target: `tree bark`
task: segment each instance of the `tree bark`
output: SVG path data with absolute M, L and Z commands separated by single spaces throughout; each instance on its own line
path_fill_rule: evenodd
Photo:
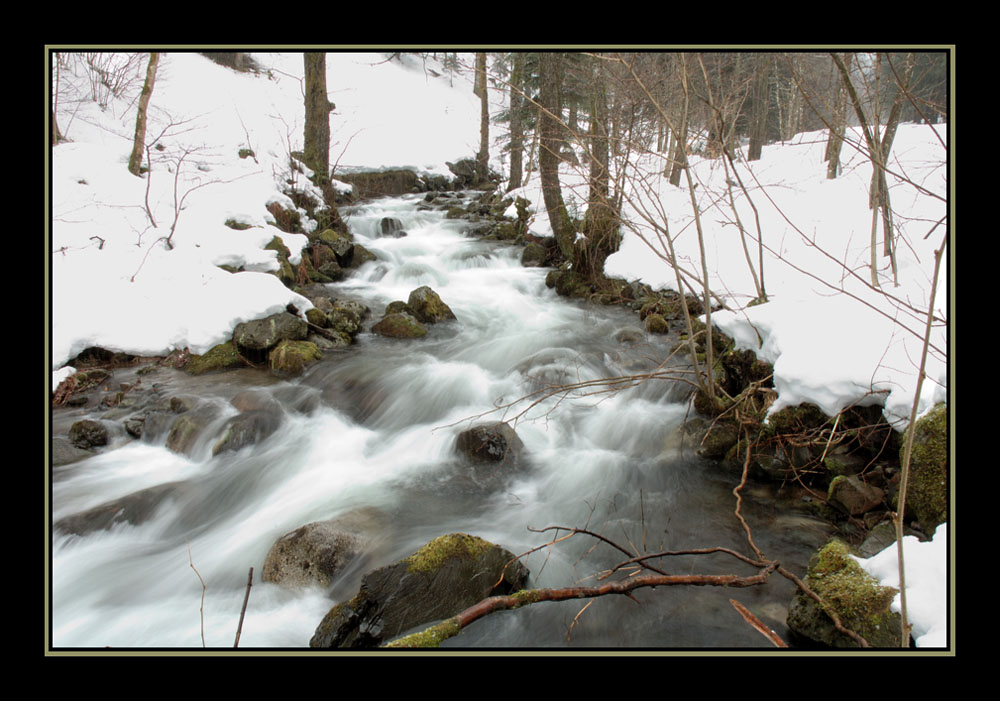
M 569 260 L 573 259 L 575 233 L 562 197 L 558 171 L 560 160 L 559 155 L 563 129 L 559 118 L 561 111 L 558 98 L 559 80 L 559 54 L 543 51 L 539 56 L 540 91 L 539 96 L 539 166 L 543 198 L 553 233 L 561 253 Z
M 603 277 L 604 263 L 608 255 L 617 250 L 620 241 L 618 215 L 609 198 L 609 151 L 607 91 L 602 72 L 602 64 L 597 62 L 592 73 L 589 139 L 590 163 L 588 207 L 584 223 L 584 237 L 576 247 L 574 269 L 593 280 Z
M 305 101 L 304 154 L 306 164 L 323 182 L 329 178 L 329 163 L 330 129 L 329 122 L 330 104 L 327 93 L 326 80 L 326 54 L 322 52 L 304 52 Z
M 145 150 L 145 141 L 147 114 L 148 106 L 154 86 L 159 57 L 159 53 L 152 52 L 149 59 L 144 86 L 139 98 L 135 132 L 132 151 L 128 163 L 128 171 L 136 176 L 140 176 L 143 157 Z
M 480 134 L 480 147 L 476 160 L 476 178 L 478 183 L 488 182 L 489 139 L 489 108 L 486 70 L 487 58 L 485 52 L 476 52 L 476 65 L 475 94 L 480 97 L 481 107 Z
M 839 173 L 840 165 L 839 160 L 846 129 L 846 108 L 847 94 L 846 89 L 842 82 L 838 81 L 832 120 L 826 153 L 827 165 L 827 179 L 835 179 Z M 844 60 L 848 66 L 852 55 L 845 53 Z
M 520 188 L 522 184 L 523 172 L 523 129 L 522 112 L 524 103 L 522 95 L 524 76 L 525 53 L 518 52 L 514 54 L 510 83 L 510 176 L 508 184 L 508 191 Z
M 760 160 L 765 139 L 768 113 L 768 82 L 771 64 L 771 55 L 759 52 L 756 57 L 756 62 L 753 86 L 752 122 L 750 126 L 748 153 L 748 161 Z

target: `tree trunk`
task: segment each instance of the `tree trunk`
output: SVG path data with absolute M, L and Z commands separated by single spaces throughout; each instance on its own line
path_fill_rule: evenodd
M 329 178 L 329 163 L 330 129 L 329 122 L 330 104 L 327 93 L 326 80 L 326 54 L 322 52 L 306 52 L 304 56 L 305 98 L 304 155 L 306 164 L 320 180 L 317 185 Z
M 589 139 L 590 161 L 588 207 L 584 224 L 584 237 L 577 246 L 574 269 L 593 280 L 603 277 L 604 263 L 608 255 L 617 250 L 620 240 L 617 213 L 609 198 L 610 187 L 607 91 L 603 77 L 600 63 L 596 63 L 592 77 Z
M 756 56 L 756 62 L 753 86 L 752 122 L 749 131 L 748 160 L 752 161 L 761 159 L 763 145 L 765 140 L 768 111 L 769 96 L 768 85 L 771 63 L 771 55 L 759 52 Z
M 485 52 L 476 52 L 476 72 L 474 93 L 480 97 L 481 107 L 480 136 L 480 148 L 476 158 L 476 179 L 478 183 L 488 182 L 489 139 L 489 113 L 488 94 L 486 74 L 486 67 L 487 61 Z
M 304 162 L 314 173 L 314 182 L 321 191 L 327 208 L 319 218 L 321 226 L 341 232 L 347 232 L 348 227 L 339 214 L 336 204 L 336 193 L 331 182 L 329 161 L 330 139 L 329 115 L 333 107 L 328 98 L 326 75 L 326 54 L 322 52 L 306 52 L 304 56 L 305 93 Z
M 522 96 L 524 76 L 525 53 L 518 52 L 514 54 L 514 61 L 510 79 L 510 176 L 508 186 L 508 191 L 520 188 L 522 184 L 523 170 L 523 130 L 522 111 L 524 102 Z
M 539 76 L 540 80 L 539 105 L 539 166 L 543 198 L 554 235 L 561 253 L 569 260 L 573 260 L 573 253 L 575 233 L 562 197 L 558 171 L 560 160 L 559 154 L 563 131 L 559 118 L 561 111 L 558 99 L 559 81 L 559 53 L 543 52 L 539 54 Z
M 136 176 L 140 176 L 143 157 L 145 150 L 145 142 L 147 111 L 154 85 L 159 57 L 159 53 L 152 52 L 149 59 L 144 86 L 139 98 L 135 132 L 132 151 L 128 163 L 128 171 Z
M 839 173 L 840 166 L 839 160 L 846 129 L 846 111 L 847 91 L 842 82 L 838 81 L 832 120 L 826 153 L 827 165 L 827 179 L 835 179 Z M 850 54 L 845 53 L 844 60 L 848 67 L 851 58 Z

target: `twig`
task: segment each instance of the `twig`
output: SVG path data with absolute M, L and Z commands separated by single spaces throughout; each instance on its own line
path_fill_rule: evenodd
M 253 569 L 252 565 L 249 569 L 248 580 L 244 599 L 239 620 L 238 627 L 234 644 L 234 648 L 238 647 L 247 606 L 253 579 Z
M 187 545 L 190 566 L 197 576 L 202 586 L 202 590 L 200 611 L 201 633 L 202 644 L 203 648 L 206 647 L 204 628 L 204 604 L 205 592 L 207 588 L 205 582 L 196 568 L 195 568 L 191 554 L 190 543 L 186 541 Z
M 743 605 L 734 599 L 730 599 L 730 602 L 733 606 L 743 617 L 747 622 L 777 647 L 782 648 L 787 648 L 788 646 L 777 634 L 759 619 L 755 616 Z

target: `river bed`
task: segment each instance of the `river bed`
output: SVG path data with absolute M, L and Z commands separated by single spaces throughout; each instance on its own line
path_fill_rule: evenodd
M 162 392 L 218 403 L 220 422 L 237 412 L 229 402 L 239 392 L 253 391 L 281 403 L 282 427 L 264 441 L 234 453 L 211 454 L 212 434 L 188 456 L 173 453 L 160 441 L 130 440 L 121 432 L 111 449 L 52 471 L 52 521 L 146 488 L 177 481 L 187 487 L 140 526 L 122 525 L 83 536 L 52 534 L 52 645 L 59 648 L 182 648 L 233 647 L 250 566 L 256 571 L 240 639 L 240 648 L 304 648 L 330 606 L 355 594 L 365 571 L 399 560 L 440 534 L 462 532 L 478 535 L 520 555 L 556 538 L 550 526 L 588 528 L 636 552 L 720 546 L 751 554 L 734 511 L 736 477 L 677 440 L 678 429 L 689 414 L 683 362 L 668 359 L 676 335 L 646 335 L 632 310 L 561 298 L 545 286 L 546 269 L 521 267 L 519 247 L 468 237 L 468 224 L 422 208 L 419 197 L 399 197 L 342 209 L 355 238 L 379 257 L 328 289 L 332 297 L 361 301 L 374 313 L 351 348 L 330 352 L 298 378 L 284 379 L 249 369 L 195 378 L 164 367 L 153 378 Z M 744 622 L 729 601 L 736 598 L 783 636 L 793 585 L 776 575 L 764 586 L 735 590 L 708 587 L 660 588 L 593 600 L 540 604 L 489 616 L 446 642 L 445 647 L 612 649 L 770 648 L 770 643 Z M 349 515 L 364 518 L 371 545 L 330 587 L 290 590 L 258 580 L 264 559 L 276 539 L 306 523 Z M 744 494 L 743 512 L 762 551 L 799 575 L 829 532 L 827 525 L 788 508 L 793 497 L 770 486 L 754 486 Z M 626 557 L 582 534 L 524 557 L 533 588 L 594 584 L 601 572 Z M 454 452 L 457 434 L 474 423 L 510 421 L 524 444 L 525 466 L 509 476 L 476 473 Z M 426 284 L 452 308 L 458 320 L 434 325 L 423 340 L 389 339 L 367 331 L 387 304 Z M 645 372 L 658 367 L 674 368 L 678 380 L 656 379 L 612 393 L 600 385 L 546 397 L 546 388 Z M 752 569 L 726 556 L 672 558 L 659 564 L 673 573 L 754 574 Z M 55 411 L 52 434 L 66 431 L 72 421 L 101 414 L 88 408 Z M 398 218 L 408 235 L 398 238 L 378 236 L 382 217 Z M 135 370 L 118 370 L 114 383 L 134 377 Z

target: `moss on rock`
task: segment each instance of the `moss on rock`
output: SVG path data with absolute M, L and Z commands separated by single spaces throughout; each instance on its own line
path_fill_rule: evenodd
M 839 618 L 845 627 L 859 634 L 875 647 L 899 647 L 900 633 L 899 615 L 889 610 L 897 592 L 894 588 L 882 586 L 853 559 L 846 543 L 835 539 L 819 550 L 811 559 L 805 582 Z M 788 626 L 798 634 L 833 647 L 858 647 L 854 639 L 836 630 L 830 617 L 820 605 L 800 591 L 796 596 L 789 611 Z
M 243 367 L 245 363 L 238 353 L 234 344 L 230 341 L 213 347 L 203 355 L 191 357 L 185 367 L 186 372 L 193 375 L 199 375 L 209 372 Z
M 477 558 L 495 546 L 479 537 L 460 533 L 439 536 L 406 559 L 409 571 L 414 572 L 431 572 L 437 570 L 448 560 L 454 558 Z
M 321 359 L 322 353 L 314 343 L 307 341 L 282 340 L 269 354 L 269 366 L 271 370 L 280 374 L 297 374 L 303 371 L 308 365 Z
M 937 405 L 927 414 L 915 423 L 906 510 L 918 520 L 926 532 L 930 533 L 941 523 L 947 521 L 948 505 L 948 439 L 947 406 L 942 403 Z M 900 451 L 900 459 L 902 463 L 904 446 Z

